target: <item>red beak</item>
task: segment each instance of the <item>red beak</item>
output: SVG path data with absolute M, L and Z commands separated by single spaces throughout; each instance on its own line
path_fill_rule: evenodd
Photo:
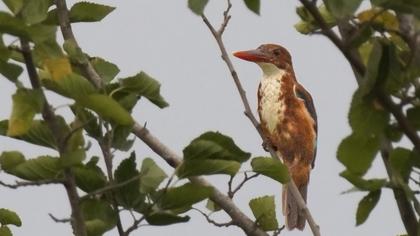
M 233 53 L 234 56 L 239 58 L 245 60 L 253 62 L 263 62 L 268 60 L 268 59 L 267 55 L 262 52 L 258 49 L 254 49 L 256 50 L 240 51 L 238 51 Z

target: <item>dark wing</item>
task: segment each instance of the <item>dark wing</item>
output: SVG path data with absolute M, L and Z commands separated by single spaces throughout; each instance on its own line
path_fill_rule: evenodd
M 317 131 L 318 133 L 317 126 L 317 116 L 316 112 L 311 95 L 309 93 L 302 85 L 298 84 L 295 87 L 295 95 L 299 98 L 303 100 L 306 108 L 314 121 L 314 129 L 316 134 L 316 138 L 314 141 L 314 158 L 312 162 L 312 168 L 314 168 L 317 148 Z

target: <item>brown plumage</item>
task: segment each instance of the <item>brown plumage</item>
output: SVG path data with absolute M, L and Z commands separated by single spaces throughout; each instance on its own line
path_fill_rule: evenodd
M 314 165 L 316 151 L 317 129 L 317 119 L 315 110 L 311 96 L 296 80 L 292 65 L 291 57 L 288 51 L 281 46 L 273 44 L 265 44 L 254 50 L 244 51 L 233 53 L 239 58 L 257 63 L 263 69 L 263 78 L 259 86 L 258 93 L 258 111 L 261 122 L 261 126 L 264 134 L 283 159 L 283 161 L 288 168 L 291 176 L 298 188 L 306 203 L 307 195 L 307 188 L 309 181 L 310 172 Z M 291 230 L 295 228 L 303 230 L 305 225 L 305 217 L 299 209 L 297 203 L 291 194 L 287 189 L 287 185 L 283 187 L 282 200 L 283 214 L 285 215 L 287 228 Z

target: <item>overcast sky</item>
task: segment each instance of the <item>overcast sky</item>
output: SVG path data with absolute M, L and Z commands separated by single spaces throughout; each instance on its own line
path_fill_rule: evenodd
M 261 140 L 252 125 L 243 114 L 242 104 L 214 40 L 203 22 L 187 8 L 187 1 L 143 0 L 127 1 L 101 1 L 118 8 L 101 23 L 74 25 L 75 33 L 83 50 L 93 56 L 99 56 L 117 64 L 121 70 L 120 77 L 132 75 L 142 70 L 159 80 L 162 84 L 162 94 L 171 105 L 163 111 L 143 99 L 139 104 L 133 115 L 141 123 L 147 121 L 148 128 L 166 144 L 178 153 L 194 138 L 208 130 L 219 131 L 232 137 L 240 147 L 256 156 L 267 155 L 261 147 Z M 276 43 L 285 46 L 291 53 L 297 79 L 311 92 L 317 110 L 319 126 L 318 151 L 316 166 L 311 175 L 308 197 L 308 205 L 315 219 L 320 226 L 322 235 L 340 235 L 344 236 L 365 235 L 396 235 L 404 232 L 391 191 L 384 190 L 380 201 L 365 224 L 355 228 L 355 213 L 358 202 L 365 193 L 339 194 L 352 186 L 338 175 L 344 168 L 336 159 L 336 151 L 339 143 L 350 131 L 347 121 L 347 114 L 352 93 L 356 86 L 350 67 L 339 52 L 326 38 L 319 36 L 308 37 L 297 33 L 293 26 L 298 20 L 295 11 L 297 0 L 262 1 L 261 16 L 256 15 L 246 9 L 242 0 L 234 0 L 231 21 L 223 37 L 228 51 L 251 49 L 265 43 Z M 70 212 L 69 205 L 64 189 L 60 186 L 37 187 L 14 190 L 0 188 L 0 208 L 9 208 L 16 211 L 22 218 L 23 224 L 21 228 L 13 228 L 14 235 L 71 235 L 70 225 L 53 223 L 46 213 L 51 213 L 60 218 L 67 218 Z M 236 227 L 218 228 L 211 225 L 197 212 L 187 212 L 192 218 L 189 223 L 160 227 L 142 227 L 132 235 L 225 235 L 243 235 L 242 231 Z M 263 176 L 249 182 L 238 194 L 234 200 L 246 214 L 253 217 L 247 202 L 253 197 L 275 194 L 279 223 L 283 224 L 284 220 L 281 214 L 280 184 Z M 257 66 L 235 58 L 233 61 L 253 108 L 256 108 L 256 93 L 261 71 Z M 8 150 L 19 150 L 29 157 L 54 153 L 49 150 L 0 136 L 0 152 Z M 11 96 L 14 92 L 14 86 L 5 79 L 0 79 L 0 92 L 2 99 L 1 119 L 7 119 L 11 110 Z M 173 170 L 138 139 L 135 144 L 139 164 L 142 158 L 150 156 L 170 175 Z M 212 22 L 219 24 L 225 1 L 212 1 L 205 10 Z M 382 163 L 377 159 L 374 164 L 376 168 L 369 172 L 368 177 L 385 177 Z M 208 178 L 220 188 L 226 190 L 228 178 L 223 176 Z M 312 235 L 307 226 L 304 232 L 285 232 L 281 235 Z M 227 221 L 227 217 L 222 213 L 214 214 L 216 221 Z M 50 95 L 58 105 L 69 102 Z M 4 173 L 0 173 L 1 180 L 14 180 Z M 117 161 L 128 155 L 117 153 Z M 58 111 L 69 113 L 64 107 Z M 100 154 L 95 147 L 91 152 Z

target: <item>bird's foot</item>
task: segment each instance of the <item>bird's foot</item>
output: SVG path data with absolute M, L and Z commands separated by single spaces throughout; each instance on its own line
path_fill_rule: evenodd
M 267 152 L 269 152 L 269 148 L 272 147 L 275 151 L 277 150 L 275 146 L 273 146 L 271 142 L 268 140 L 264 140 L 262 143 L 262 145 L 263 149 Z

